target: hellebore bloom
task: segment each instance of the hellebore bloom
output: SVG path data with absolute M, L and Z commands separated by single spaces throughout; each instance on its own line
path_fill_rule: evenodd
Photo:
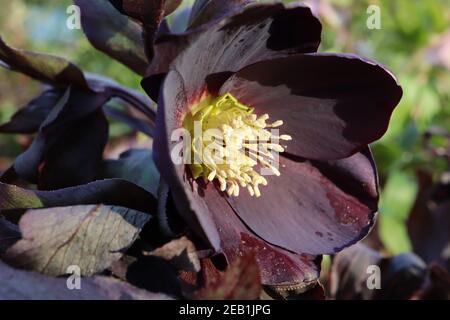
M 229 262 L 248 252 L 255 252 L 261 269 L 263 283 L 270 285 L 303 285 L 318 278 L 318 255 L 335 253 L 367 236 L 377 211 L 378 191 L 376 168 L 367 144 L 380 138 L 386 131 L 391 114 L 400 100 L 402 92 L 393 75 L 379 64 L 351 54 L 316 53 L 320 41 L 321 25 L 308 8 L 303 6 L 285 7 L 281 4 L 256 4 L 241 8 L 230 15 L 208 22 L 205 26 L 170 37 L 156 45 L 156 56 L 148 78 L 142 84 L 154 96 L 151 87 L 165 75 L 159 94 L 154 154 L 156 163 L 163 177 L 170 186 L 178 210 L 194 230 L 200 234 L 216 252 L 224 254 Z M 232 148 L 231 162 L 220 163 L 220 152 L 210 159 L 198 145 L 205 146 L 204 141 L 192 140 L 192 156 L 206 160 L 201 164 L 175 164 L 170 154 L 180 141 L 172 141 L 172 133 L 182 127 L 191 133 L 194 121 L 201 122 L 203 131 L 215 127 L 221 135 L 213 140 L 217 147 Z M 279 156 L 279 167 L 272 166 L 271 155 Z M 268 169 L 271 175 L 259 175 L 261 168 Z M 163 54 L 177 52 L 172 61 Z M 279 134 L 270 133 L 277 126 Z

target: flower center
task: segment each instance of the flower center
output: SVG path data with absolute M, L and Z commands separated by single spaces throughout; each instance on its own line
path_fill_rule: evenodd
M 268 182 L 262 175 L 267 174 L 281 175 L 276 162 L 278 153 L 284 152 L 285 148 L 279 144 L 280 140 L 292 140 L 290 135 L 279 135 L 277 128 L 283 125 L 283 121 L 279 120 L 268 124 L 269 115 L 265 114 L 260 116 L 254 115 L 254 109 L 241 103 L 228 93 L 216 98 L 207 98 L 193 108 L 184 120 L 183 125 L 189 132 L 192 138 L 191 154 L 194 161 L 189 166 L 194 179 L 203 178 L 206 182 L 217 180 L 221 191 L 226 191 L 229 196 L 239 196 L 240 187 L 246 188 L 251 196 L 261 196 L 259 185 L 266 186 Z

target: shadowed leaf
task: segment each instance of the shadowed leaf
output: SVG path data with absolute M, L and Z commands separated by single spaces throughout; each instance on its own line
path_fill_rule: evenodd
M 12 69 L 25 74 L 37 80 L 59 87 L 73 86 L 83 89 L 90 90 L 89 86 L 81 70 L 74 64 L 62 58 L 49 55 L 11 48 L 0 38 L 0 59 Z
M 138 257 L 129 256 L 125 256 L 120 260 L 114 263 L 111 268 L 113 274 L 121 279 L 130 283 L 140 288 L 155 292 L 162 292 L 170 295 L 171 296 L 178 297 L 182 295 L 176 268 L 168 261 L 159 257 L 138 255 Z
M 427 278 L 424 283 L 422 287 L 412 298 L 414 300 L 450 300 L 450 273 L 438 264 L 433 264 L 428 267 L 428 271 Z
M 90 0 L 74 0 L 75 4 L 81 8 L 81 21 L 83 29 L 88 39 L 94 47 L 122 63 L 138 74 L 143 75 L 148 64 L 144 48 L 144 43 L 141 35 L 142 31 L 140 26 L 118 12 L 111 4 L 108 0 L 88 1 Z
M 21 238 L 21 234 L 19 229 L 18 226 L 8 221 L 0 216 L 0 255 L 2 255 L 7 249 Z
M 68 290 L 66 279 L 57 279 L 36 273 L 12 269 L 8 266 L 0 262 L 0 300 L 21 300 L 28 299 L 51 300 L 106 300 L 110 299 L 117 300 L 128 300 L 132 299 L 141 300 L 166 300 L 171 298 L 163 294 L 150 292 L 136 288 L 129 284 L 116 279 L 100 276 L 81 279 L 81 290 Z
M 407 253 L 389 258 L 385 258 L 379 253 L 362 244 L 357 244 L 342 251 L 334 257 L 331 272 L 331 294 L 332 298 L 345 300 L 352 299 L 377 300 L 396 299 L 410 299 L 416 291 L 420 289 L 425 279 L 426 273 L 426 267 L 422 260 L 417 256 L 411 253 Z M 379 268 L 379 273 L 375 268 Z
M 37 132 L 42 123 L 44 122 L 51 110 L 58 102 L 62 95 L 61 90 L 50 89 L 45 91 L 39 96 L 28 103 L 28 105 L 16 112 L 13 116 L 10 121 L 0 126 L 0 133 L 10 133 L 15 134 L 19 133 L 24 134 L 29 134 Z
M 57 189 L 86 183 L 94 180 L 99 177 L 99 171 L 103 150 L 106 143 L 108 131 L 108 125 L 103 114 L 99 109 L 110 99 L 108 94 L 96 94 L 69 88 L 60 99 L 48 115 L 45 121 L 41 124 L 38 135 L 29 148 L 14 161 L 14 169 L 19 177 L 33 183 L 38 183 L 43 189 Z M 61 171 L 66 173 L 63 176 L 59 175 Z M 41 169 L 40 166 L 45 163 Z
M 180 5 L 181 1 L 179 0 L 110 0 L 111 4 L 119 11 L 123 14 L 128 16 L 140 23 L 142 26 L 142 37 L 144 42 L 145 52 L 149 62 L 153 59 L 154 53 L 153 46 L 155 37 L 158 31 L 160 24 L 163 20 L 164 16 L 172 12 Z
M 182 237 L 182 238 L 174 240 L 157 249 L 153 251 L 148 253 L 148 255 L 162 258 L 168 261 L 177 268 L 178 271 L 196 272 L 200 271 L 200 262 L 194 245 L 187 237 Z
M 131 149 L 122 154 L 118 160 L 108 160 L 103 163 L 103 178 L 121 178 L 132 182 L 142 187 L 156 196 L 158 188 L 160 177 L 159 173 L 153 161 L 151 150 L 139 149 Z
M 0 183 L 0 210 L 27 209 L 33 209 L 82 205 L 102 204 L 124 207 L 152 214 L 157 213 L 157 206 L 155 197 L 143 189 L 130 182 L 118 179 L 108 179 L 90 183 L 85 185 L 53 191 L 46 191 L 28 190 L 12 185 Z
M 9 248 L 2 258 L 11 265 L 44 273 L 49 275 L 58 276 L 66 274 L 68 266 L 75 265 L 79 266 L 82 275 L 89 276 L 101 272 L 107 268 L 115 261 L 119 260 L 125 251 L 133 244 L 142 228 L 149 221 L 150 216 L 144 213 L 120 207 L 98 205 L 32 210 L 28 211 L 21 219 L 19 225 L 23 238 Z

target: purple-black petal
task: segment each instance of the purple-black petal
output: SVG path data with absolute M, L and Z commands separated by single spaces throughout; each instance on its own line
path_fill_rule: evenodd
M 310 159 L 325 160 L 345 158 L 381 137 L 387 129 L 391 115 L 402 95 L 402 90 L 393 75 L 379 64 L 357 56 L 348 54 L 303 54 L 263 61 L 244 68 L 228 79 L 221 89 L 220 93 L 230 92 L 243 103 L 256 108 L 257 115 L 267 113 L 275 120 L 284 120 L 282 131 L 292 136 L 293 140 L 288 146 L 287 153 Z
M 204 196 L 202 199 L 206 203 L 210 210 L 219 232 L 221 249 L 227 260 L 230 263 L 241 257 L 251 253 L 255 254 L 261 273 L 262 283 L 266 285 L 279 285 L 288 284 L 292 286 L 309 283 L 314 281 L 318 278 L 320 270 L 320 260 L 315 256 L 307 254 L 296 254 L 288 251 L 276 246 L 271 245 L 253 233 L 239 218 L 232 208 L 226 201 L 213 184 L 209 184 L 204 191 Z
M 256 2 L 255 0 L 229 0 L 225 1 L 221 0 L 197 0 L 194 4 L 192 8 L 189 20 L 189 29 L 192 29 L 233 14 L 237 12 L 247 5 Z
M 229 75 L 250 64 L 263 60 L 295 53 L 315 52 L 320 44 L 321 24 L 308 7 L 300 6 L 286 8 L 279 4 L 268 4 L 252 5 L 235 15 L 204 25 L 181 34 L 166 34 L 155 41 L 155 56 L 147 72 L 148 78 L 144 81 L 144 85 L 152 98 L 156 98 L 158 91 L 152 88 L 157 88 L 162 76 L 168 71 L 171 65 L 179 71 L 186 82 L 193 91 L 188 94 L 194 98 L 202 94 L 205 89 L 216 92 Z M 223 77 L 222 81 L 210 81 Z
M 176 207 L 187 223 L 205 240 L 215 249 L 219 249 L 219 238 L 216 226 L 212 219 L 209 209 L 201 198 L 197 191 L 198 187 L 197 183 L 190 181 L 187 177 L 184 163 L 176 165 L 172 160 L 171 155 L 172 150 L 179 141 L 171 141 L 171 136 L 173 131 L 181 127 L 182 116 L 186 113 L 186 109 L 188 106 L 187 99 L 184 88 L 185 85 L 180 75 L 177 71 L 173 70 L 167 76 L 162 87 L 158 104 L 155 135 L 154 140 L 154 157 L 155 163 L 162 176 L 169 185 L 171 189 Z
M 267 177 L 268 185 L 260 188 L 263 195 L 259 198 L 251 197 L 243 190 L 239 197 L 227 197 L 226 199 L 238 215 L 253 232 L 266 241 L 272 244 L 297 253 L 305 253 L 313 255 L 322 254 L 332 254 L 362 239 L 370 230 L 373 224 L 378 202 L 377 176 L 375 166 L 369 151 L 365 151 L 348 158 L 331 162 L 321 162 L 295 161 L 280 157 L 280 165 L 281 177 Z

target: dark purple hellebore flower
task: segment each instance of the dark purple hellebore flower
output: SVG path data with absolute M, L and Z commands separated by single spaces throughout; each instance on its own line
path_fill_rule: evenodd
M 155 46 L 156 56 L 144 85 L 151 95 L 156 96 L 151 89 L 165 75 L 158 98 L 157 128 L 154 143 L 155 161 L 164 179 L 170 185 L 177 208 L 193 229 L 197 232 L 219 253 L 223 253 L 229 262 L 250 251 L 255 252 L 261 269 L 263 283 L 269 285 L 303 285 L 318 279 L 318 255 L 335 253 L 361 240 L 372 227 L 377 210 L 378 196 L 377 173 L 368 145 L 382 136 L 387 128 L 391 113 L 400 100 L 402 92 L 393 75 L 379 64 L 354 55 L 316 53 L 320 41 L 321 25 L 308 8 L 299 6 L 285 8 L 282 4 L 257 4 L 241 8 L 230 15 L 213 20 L 198 28 L 189 30 L 182 34 L 169 36 L 162 45 L 167 51 Z M 171 157 L 172 148 L 179 142 L 171 142 L 172 131 L 186 126 L 186 120 L 197 115 L 200 110 L 219 126 L 231 116 L 217 106 L 226 95 L 237 100 L 230 109 L 240 105 L 245 119 L 266 114 L 272 119 L 284 121 L 279 132 L 291 136 L 293 141 L 286 141 L 287 149 L 280 153 L 280 176 L 272 175 L 256 184 L 264 185 L 258 198 L 243 190 L 237 195 L 234 189 L 227 193 L 221 191 L 224 178 L 228 190 L 232 183 L 230 176 L 213 174 L 204 167 L 199 172 L 190 165 L 175 165 Z M 212 104 L 217 116 L 207 113 Z

